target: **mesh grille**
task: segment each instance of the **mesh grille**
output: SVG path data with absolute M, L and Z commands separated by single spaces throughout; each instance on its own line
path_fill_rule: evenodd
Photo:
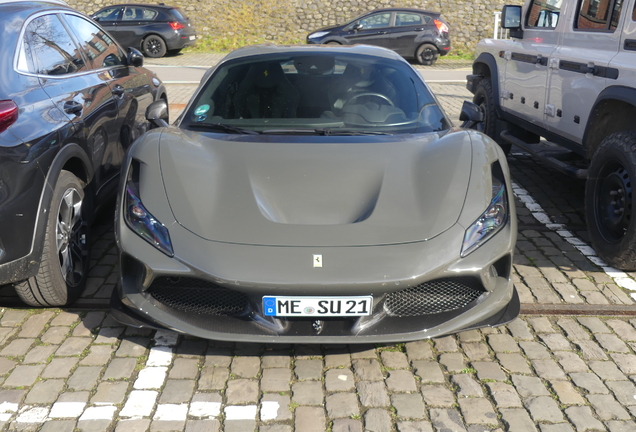
M 244 294 L 209 282 L 193 278 L 176 278 L 162 277 L 156 279 L 147 292 L 157 301 L 172 308 L 191 313 L 222 316 L 234 316 L 242 314 L 248 308 L 248 299 Z
M 443 279 L 427 282 L 418 286 L 391 293 L 387 295 L 384 306 L 387 313 L 391 316 L 415 316 L 447 312 L 463 308 L 476 299 L 484 292 L 478 280 L 474 278 L 455 278 L 451 279 Z

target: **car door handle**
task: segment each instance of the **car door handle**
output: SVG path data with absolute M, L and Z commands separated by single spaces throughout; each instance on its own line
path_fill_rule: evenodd
M 112 90 L 112 93 L 116 96 L 121 96 L 125 93 L 125 89 L 120 85 L 115 85 Z
M 376 34 L 386 34 L 389 32 L 387 31 L 380 31 Z
M 63 107 L 64 111 L 68 114 L 75 114 L 79 115 L 83 108 L 83 104 L 80 103 L 73 100 L 65 102 Z
M 423 28 L 415 28 L 415 31 L 422 31 L 426 29 L 422 27 Z

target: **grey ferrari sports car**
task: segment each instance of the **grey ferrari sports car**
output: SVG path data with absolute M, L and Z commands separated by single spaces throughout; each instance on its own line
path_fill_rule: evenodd
M 236 50 L 207 72 L 189 104 L 173 126 L 167 126 L 167 104 L 158 101 L 147 108 L 146 117 L 159 126 L 139 138 L 129 149 L 122 173 L 116 227 L 121 273 L 112 301 L 113 316 L 127 325 L 170 329 L 209 339 L 256 342 L 325 343 L 399 342 L 433 337 L 472 328 L 505 324 L 519 314 L 519 300 L 511 280 L 512 255 L 516 239 L 516 222 L 509 173 L 504 153 L 492 139 L 475 130 L 453 127 L 421 76 L 396 53 L 379 47 L 258 46 Z M 479 109 L 469 103 L 462 116 L 476 123 L 482 117 Z

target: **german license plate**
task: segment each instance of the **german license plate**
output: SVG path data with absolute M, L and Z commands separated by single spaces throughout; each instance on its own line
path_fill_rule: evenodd
M 189 40 L 195 40 L 196 36 L 189 36 Z
M 372 296 L 334 297 L 313 297 L 267 296 L 263 296 L 263 309 L 266 316 L 332 317 L 345 316 L 365 316 L 370 315 L 373 302 Z

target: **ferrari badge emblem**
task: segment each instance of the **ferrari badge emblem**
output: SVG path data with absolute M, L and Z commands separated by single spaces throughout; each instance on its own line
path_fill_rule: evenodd
M 322 267 L 322 254 L 314 254 L 313 257 L 313 267 L 315 268 Z

